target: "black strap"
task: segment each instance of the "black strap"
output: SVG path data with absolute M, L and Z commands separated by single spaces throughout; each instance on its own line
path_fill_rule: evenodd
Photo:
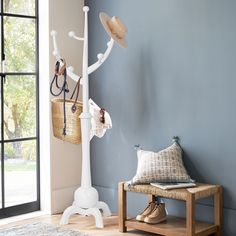
M 76 104 L 78 100 L 80 88 L 80 84 L 81 78 L 80 76 L 79 78 L 74 89 L 70 98 L 71 99 L 73 99 L 73 97 L 75 93 L 75 92 L 77 89 L 76 96 L 74 103 L 71 108 L 72 112 L 74 113 L 75 112 L 77 108 L 76 109 Z
M 64 76 L 64 80 L 63 91 L 63 103 L 64 119 L 64 123 L 63 134 L 65 137 L 66 133 L 66 93 L 68 89 L 66 89 L 66 86 L 68 86 L 66 80 L 67 76 L 67 72 L 65 68 Z
M 63 73 L 64 77 L 63 83 L 62 87 L 59 86 L 58 79 L 60 74 L 59 75 L 60 61 L 57 61 L 55 67 L 55 73 L 52 81 L 50 87 L 50 91 L 53 96 L 60 96 L 63 91 L 68 93 L 69 92 L 68 85 L 66 79 L 67 81 L 67 74 L 66 67 L 63 72 L 60 72 Z M 57 89 L 59 89 L 57 93 L 53 91 L 54 83 L 55 83 Z M 63 61 L 62 58 L 61 60 Z
M 60 71 L 60 61 L 57 61 L 55 67 L 55 74 L 50 86 L 50 91 L 53 96 L 60 96 L 62 93 L 63 91 L 63 105 L 64 121 L 63 134 L 65 137 L 66 133 L 66 93 L 70 92 L 69 91 L 68 86 L 66 79 L 67 81 L 67 75 L 66 66 L 64 65 L 63 71 Z M 59 86 L 58 81 L 59 75 L 61 75 L 62 73 L 64 77 L 63 82 L 63 83 L 62 87 Z M 59 89 L 57 94 L 53 90 L 53 86 L 55 82 L 55 84 L 57 89 Z M 65 63 L 62 58 L 61 61 Z

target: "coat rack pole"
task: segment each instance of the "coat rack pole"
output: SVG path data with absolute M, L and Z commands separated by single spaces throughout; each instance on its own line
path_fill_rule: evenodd
M 81 115 L 80 115 L 82 130 L 82 171 L 81 186 L 84 187 L 91 187 L 91 180 L 90 159 L 90 141 L 91 119 L 91 115 L 89 112 L 89 91 L 88 70 L 88 13 L 89 9 L 85 7 L 84 9 L 85 13 L 84 32 L 83 58 L 83 74 L 82 78 L 83 82 L 83 111 Z

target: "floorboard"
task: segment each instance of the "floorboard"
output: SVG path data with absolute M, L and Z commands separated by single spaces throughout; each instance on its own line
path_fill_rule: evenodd
M 62 226 L 60 227 L 67 229 L 83 232 L 93 236 L 119 236 L 123 235 L 130 236 L 154 236 L 154 234 L 142 232 L 143 231 L 134 230 L 130 230 L 126 233 L 120 233 L 118 230 L 118 218 L 117 216 L 113 216 L 105 218 L 104 219 L 104 226 L 106 226 L 102 229 L 97 229 L 95 226 L 94 218 L 92 217 L 84 217 L 79 215 L 75 215 L 70 218 L 70 222 L 68 225 Z M 1 225 L 0 228 L 7 228 L 11 227 L 20 226 L 27 224 L 35 223 L 40 222 L 52 224 L 56 226 L 59 226 L 59 222 L 61 217 L 61 215 L 44 215 L 46 216 L 41 216 L 33 218 L 22 220 L 17 221 L 13 223 L 9 223 L 4 225 Z

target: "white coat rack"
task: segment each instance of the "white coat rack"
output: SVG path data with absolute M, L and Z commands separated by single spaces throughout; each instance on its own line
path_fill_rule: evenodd
M 84 37 L 77 37 L 73 31 L 69 32 L 69 36 L 79 41 L 83 41 L 83 71 L 82 75 L 81 84 L 83 88 L 82 103 L 83 101 L 83 111 L 80 116 L 81 121 L 82 141 L 82 169 L 81 186 L 75 191 L 73 204 L 65 210 L 63 214 L 60 223 L 61 225 L 68 224 L 70 216 L 74 214 L 80 214 L 85 216 L 90 215 L 94 215 L 96 223 L 96 227 L 103 228 L 103 221 L 102 216 L 110 216 L 111 214 L 110 210 L 108 206 L 105 202 L 99 201 L 98 193 L 96 189 L 92 187 L 91 180 L 90 157 L 90 139 L 91 119 L 91 115 L 89 111 L 89 86 L 88 75 L 98 69 L 105 61 L 108 57 L 112 49 L 115 41 L 111 38 L 107 44 L 107 48 L 104 54 L 97 54 L 98 61 L 90 66 L 88 66 L 88 15 L 89 7 L 85 6 L 84 5 L 83 10 L 85 15 L 84 28 Z M 61 58 L 56 39 L 57 33 L 56 31 L 52 31 L 51 34 L 53 41 L 54 49 L 53 54 L 58 61 Z M 80 77 L 73 72 L 73 67 L 67 67 L 67 75 L 75 81 L 78 81 L 79 78 Z M 103 212 L 101 214 L 100 208 Z

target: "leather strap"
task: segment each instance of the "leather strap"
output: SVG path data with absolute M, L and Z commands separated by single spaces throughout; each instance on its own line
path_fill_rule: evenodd
M 56 62 L 55 69 L 55 73 L 52 81 L 50 85 L 50 91 L 53 96 L 60 96 L 62 93 L 63 91 L 63 109 L 64 121 L 63 134 L 65 137 L 66 133 L 66 97 L 66 93 L 70 92 L 69 91 L 68 87 L 67 78 L 66 63 L 64 59 L 59 59 L 61 60 Z M 58 83 L 58 79 L 60 75 L 63 75 L 63 84 L 61 88 Z M 55 82 L 55 84 L 57 89 L 59 89 L 57 93 L 56 94 L 53 90 L 53 86 Z M 63 65 L 60 69 L 60 61 L 64 63 L 63 64 Z
M 72 112 L 74 113 L 76 110 L 77 109 L 76 104 L 78 100 L 80 88 L 80 84 L 81 78 L 80 76 L 79 78 L 74 89 L 70 98 L 72 100 L 74 96 L 76 90 L 77 90 L 75 99 L 74 103 L 71 108 Z

